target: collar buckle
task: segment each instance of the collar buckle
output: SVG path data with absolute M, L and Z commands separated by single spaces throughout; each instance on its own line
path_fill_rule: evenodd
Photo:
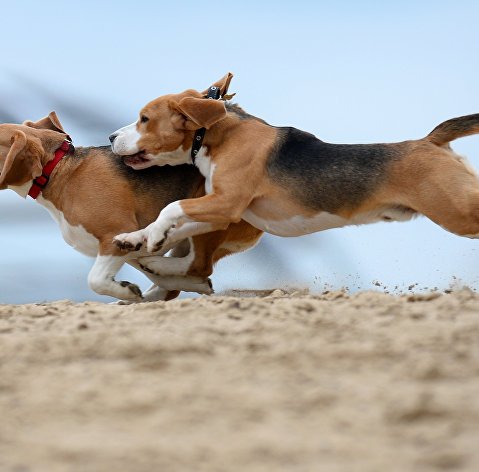
M 49 181 L 49 176 L 42 173 L 42 175 L 41 175 L 35 179 L 35 184 L 42 189 L 44 189 L 48 183 Z

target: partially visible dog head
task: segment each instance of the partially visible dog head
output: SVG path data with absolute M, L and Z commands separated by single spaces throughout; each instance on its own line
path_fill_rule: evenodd
M 67 137 L 54 111 L 47 116 L 37 122 L 27 121 L 21 125 L 13 124 L 0 124 L 0 190 L 12 186 L 20 186 L 41 175 L 43 166 L 51 159 L 54 152 Z
M 160 97 L 147 104 L 140 112 L 139 119 L 135 122 L 118 130 L 110 136 L 113 152 L 123 157 L 126 164 L 136 169 L 141 169 L 156 165 L 177 165 L 191 162 L 189 150 L 192 144 L 194 131 L 201 128 L 209 128 L 226 117 L 226 110 L 224 101 L 204 99 L 208 91 L 201 92 L 190 89 L 178 94 L 171 94 Z M 233 75 L 229 73 L 213 85 L 220 88 L 221 95 L 225 94 Z

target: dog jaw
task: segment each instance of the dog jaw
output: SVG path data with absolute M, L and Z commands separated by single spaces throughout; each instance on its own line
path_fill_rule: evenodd
M 169 152 L 162 152 L 155 155 L 149 153 L 146 157 L 149 159 L 150 165 L 162 166 L 167 165 L 173 165 L 192 164 L 192 158 L 191 160 L 190 150 L 184 150 L 182 146 L 177 147 L 179 148 Z
M 146 169 L 156 164 L 150 160 L 149 156 L 144 154 L 141 150 L 140 152 L 130 155 L 126 155 L 122 156 L 123 158 L 123 162 L 130 167 L 136 170 Z
M 139 170 L 154 166 L 192 164 L 192 160 L 189 151 L 185 151 L 181 146 L 173 151 L 167 152 L 163 152 L 156 154 L 145 154 L 142 152 L 126 156 L 122 156 L 125 164 L 136 170 Z

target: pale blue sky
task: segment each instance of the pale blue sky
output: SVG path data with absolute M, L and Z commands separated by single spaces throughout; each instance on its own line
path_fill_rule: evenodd
M 422 137 L 441 121 L 456 116 L 478 112 L 479 42 L 479 3 L 471 1 L 380 2 L 376 1 L 218 2 L 112 2 L 15 1 L 3 4 L 1 37 L 3 65 L 0 69 L 0 116 L 5 120 L 37 119 L 54 108 L 77 145 L 106 144 L 109 132 L 134 120 L 140 107 L 158 95 L 190 88 L 203 88 L 230 70 L 235 73 L 231 88 L 243 108 L 275 125 L 291 125 L 311 132 L 327 142 L 383 142 Z M 479 288 L 479 242 L 454 237 L 425 219 L 409 223 L 378 224 L 365 227 L 341 229 L 295 239 L 265 237 L 258 248 L 220 263 L 213 278 L 216 289 L 239 287 L 258 288 L 288 285 L 308 286 L 319 291 L 327 287 L 373 288 L 376 279 L 390 288 L 404 288 L 416 282 L 422 287 L 447 287 L 454 277 L 474 287 Z M 11 191 L 0 193 L 0 244 L 6 249 L 0 257 L 0 302 L 21 302 L 57 298 L 98 299 L 86 286 L 86 276 L 92 261 L 67 247 L 47 213 L 33 202 L 24 202 Z M 479 168 L 479 136 L 455 142 L 453 147 Z

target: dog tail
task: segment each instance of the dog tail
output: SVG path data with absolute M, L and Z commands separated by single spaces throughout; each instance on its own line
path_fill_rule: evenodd
M 439 146 L 442 146 L 456 139 L 467 136 L 479 133 L 479 113 L 476 114 L 468 115 L 448 120 L 440 124 L 430 133 L 424 138 Z

